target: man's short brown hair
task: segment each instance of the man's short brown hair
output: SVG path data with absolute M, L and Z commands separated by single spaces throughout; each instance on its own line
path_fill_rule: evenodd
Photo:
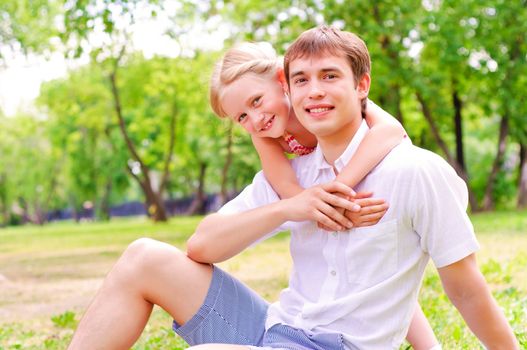
M 369 74 L 371 69 L 371 61 L 367 47 L 363 40 L 353 33 L 341 30 L 337 28 L 323 25 L 306 31 L 301 34 L 286 51 L 284 59 L 284 70 L 287 81 L 289 84 L 289 66 L 292 61 L 299 58 L 319 57 L 325 55 L 332 55 L 347 58 L 354 76 L 355 86 L 359 83 L 364 74 Z M 362 102 L 362 111 L 364 116 L 366 105 L 366 98 Z

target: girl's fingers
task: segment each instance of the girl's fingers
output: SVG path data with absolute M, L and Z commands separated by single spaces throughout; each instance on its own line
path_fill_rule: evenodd
M 381 198 L 366 198 L 362 199 L 356 199 L 355 202 L 362 207 L 366 207 L 374 205 L 379 205 L 385 203 L 385 200 Z
M 386 212 L 388 208 L 387 204 L 381 204 L 379 205 L 373 205 L 365 207 L 362 207 L 359 213 L 359 215 L 366 215 L 381 212 Z
M 356 196 L 353 198 L 358 199 L 368 198 L 371 197 L 373 194 L 373 192 L 369 191 L 370 192 L 357 192 Z
M 362 222 L 377 222 L 383 217 L 386 212 L 387 211 L 380 211 L 382 212 L 378 212 L 371 214 L 365 215 L 361 215 L 360 219 L 358 219 Z

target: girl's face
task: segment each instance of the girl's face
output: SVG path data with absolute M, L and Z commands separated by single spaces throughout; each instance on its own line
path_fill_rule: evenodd
M 222 101 L 222 105 L 224 110 L 230 118 L 241 125 L 252 135 L 259 137 L 265 137 L 278 138 L 284 135 L 289 118 L 290 110 L 290 102 L 284 91 L 285 82 L 280 79 L 280 73 L 273 77 L 263 76 L 252 73 L 247 73 L 227 86 L 224 91 Z

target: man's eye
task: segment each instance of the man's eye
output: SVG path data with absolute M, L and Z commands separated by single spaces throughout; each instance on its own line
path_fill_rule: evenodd
M 238 122 L 240 123 L 244 121 L 247 115 L 247 114 L 244 113 L 240 115 L 237 119 Z
M 256 97 L 252 102 L 252 106 L 255 107 L 260 103 L 261 99 L 261 97 Z
M 328 79 L 334 79 L 338 76 L 335 74 L 327 74 L 326 77 Z
M 299 78 L 295 79 L 294 83 L 297 84 L 299 84 L 304 82 L 307 80 L 304 78 Z

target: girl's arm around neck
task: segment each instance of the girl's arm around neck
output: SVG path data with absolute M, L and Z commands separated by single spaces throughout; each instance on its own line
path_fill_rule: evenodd
M 266 178 L 280 198 L 284 199 L 292 197 L 301 192 L 303 189 L 299 184 L 295 173 L 290 163 L 289 159 L 285 156 L 284 151 L 278 140 L 269 138 L 261 138 L 252 136 L 252 141 L 259 155 L 263 171 Z
M 352 188 L 358 184 L 394 147 L 401 143 L 406 136 L 406 132 L 400 123 L 394 118 L 375 104 L 369 102 L 366 114 L 366 121 L 370 129 L 360 144 L 357 150 L 348 163 L 337 176 L 337 181 L 340 181 Z

